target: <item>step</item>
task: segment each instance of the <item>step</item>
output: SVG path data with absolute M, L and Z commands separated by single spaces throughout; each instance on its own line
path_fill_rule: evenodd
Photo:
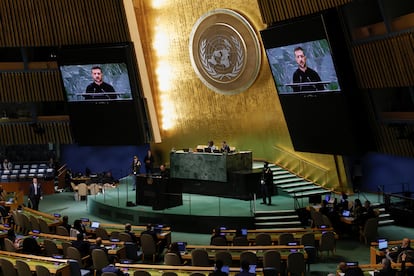
M 305 180 L 298 178 L 289 178 L 287 179 L 277 179 L 276 182 L 277 185 L 290 183 L 295 182 L 301 182 Z
M 331 191 L 322 189 L 317 189 L 319 190 L 306 191 L 308 192 L 291 193 L 292 196 L 296 198 L 307 197 L 315 195 L 322 195 L 326 194 L 331 193 Z
M 268 220 L 282 220 L 287 219 L 285 220 L 289 221 L 293 219 L 296 219 L 297 221 L 298 217 L 297 215 L 292 215 L 290 216 L 276 216 L 268 217 L 270 216 L 262 217 L 255 217 L 256 222 L 257 221 Z
M 314 183 L 306 181 L 300 180 L 298 182 L 294 182 L 286 183 L 283 184 L 277 183 L 278 187 L 283 189 L 290 188 L 298 187 L 303 186 L 311 185 L 316 186 Z
M 316 189 L 320 189 L 320 187 L 316 185 L 309 185 L 305 186 L 302 186 L 291 189 L 285 189 L 283 190 L 289 193 L 305 191 L 316 190 Z
M 395 221 L 391 219 L 392 220 L 382 220 L 378 222 L 378 226 L 380 226 L 391 225 L 395 223 Z
M 283 215 L 296 214 L 296 210 L 292 209 L 285 209 L 287 210 L 282 210 L 264 211 L 257 211 L 255 212 L 255 216 L 262 215 Z
M 301 222 L 299 221 L 291 221 L 289 222 L 265 222 L 255 223 L 256 226 L 286 226 L 288 226 L 283 228 L 288 228 L 292 226 L 293 225 L 297 226 L 301 225 Z
M 388 218 L 392 216 L 388 213 L 380 213 L 379 215 L 379 219 Z
M 273 176 L 278 175 L 292 175 L 297 176 L 295 175 L 290 173 L 290 172 L 282 170 L 274 170 L 276 171 L 271 171 L 273 172 Z
M 303 180 L 295 175 L 289 174 L 281 174 L 279 175 L 274 175 L 273 178 L 275 180 L 289 179 L 292 178 L 296 179 L 300 179 Z

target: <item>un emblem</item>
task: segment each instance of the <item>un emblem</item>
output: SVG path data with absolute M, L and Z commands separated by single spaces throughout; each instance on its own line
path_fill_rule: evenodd
M 255 80 L 258 74 L 261 62 L 261 53 L 258 40 L 255 32 L 248 21 L 239 14 L 231 10 L 225 9 L 218 9 L 207 13 L 200 18 L 195 24 L 191 33 L 190 42 L 190 58 L 193 67 L 198 76 L 206 86 L 218 93 L 229 95 L 241 93 L 250 87 Z

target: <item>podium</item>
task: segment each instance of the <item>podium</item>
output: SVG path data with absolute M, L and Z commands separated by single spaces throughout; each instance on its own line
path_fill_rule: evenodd
M 145 175 L 138 175 L 136 181 L 136 205 L 151 206 L 153 210 L 163 210 L 167 208 L 178 206 L 182 205 L 182 191 L 180 187 L 176 185 L 172 186 L 169 178 L 162 178 L 161 176 Z

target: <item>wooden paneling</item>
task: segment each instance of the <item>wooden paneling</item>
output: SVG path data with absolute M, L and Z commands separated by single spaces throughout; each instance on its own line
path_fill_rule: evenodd
M 48 71 L 2 72 L 0 74 L 0 90 L 2 91 L 1 100 L 3 102 L 36 102 L 59 101 L 65 101 L 59 72 L 57 69 Z
M 351 0 L 317 0 L 319 1 L 311 0 L 307 1 L 301 0 L 258 0 L 258 3 L 262 18 L 264 23 L 269 24 L 281 21 L 314 13 L 318 12 L 335 7 L 337 7 L 351 2 Z
M 359 80 L 359 86 L 362 88 L 378 88 L 395 87 L 410 86 L 414 85 L 414 76 L 412 73 L 414 69 L 414 57 L 413 53 L 414 41 L 412 33 L 407 33 L 379 40 L 365 43 L 354 46 L 352 49 L 355 67 L 355 71 Z
M 0 36 L 0 47 L 25 47 L 54 46 L 78 44 L 107 43 L 112 43 L 130 41 L 129 33 L 122 1 L 118 0 L 61 0 L 57 1 L 43 0 L 4 0 L 0 2 L 0 16 L 2 20 Z
M 51 143 L 71 144 L 73 141 L 70 128 L 69 117 L 61 116 L 55 120 L 50 119 L 45 121 L 39 120 L 35 125 L 33 122 L 25 121 L 27 122 L 9 120 L 0 123 L 0 144 L 5 145 L 28 144 L 46 144 Z

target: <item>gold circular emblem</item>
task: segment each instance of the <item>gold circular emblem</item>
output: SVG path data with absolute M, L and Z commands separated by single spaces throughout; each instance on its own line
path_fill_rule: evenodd
M 237 94 L 247 90 L 254 82 L 258 74 L 261 62 L 261 52 L 258 39 L 254 30 L 250 24 L 243 16 L 236 12 L 228 9 L 216 9 L 205 14 L 198 19 L 192 30 L 190 38 L 190 58 L 193 67 L 198 76 L 205 85 L 217 93 L 228 95 Z
M 147 177 L 146 181 L 147 179 L 147 184 L 150 185 L 154 184 L 153 183 L 153 178 L 151 177 Z

